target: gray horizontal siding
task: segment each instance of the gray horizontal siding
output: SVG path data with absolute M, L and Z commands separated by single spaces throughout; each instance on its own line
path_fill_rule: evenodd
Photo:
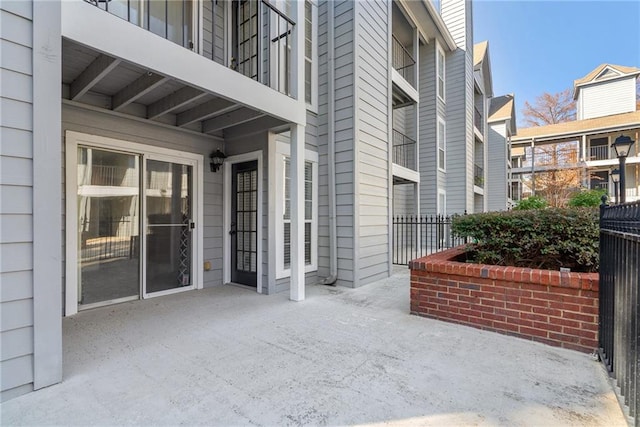
M 33 389 L 33 346 L 33 217 L 33 79 L 32 74 L 33 66 L 32 49 L 33 41 L 32 4 L 28 2 L 1 2 L 0 7 L 0 112 L 0 225 L 0 328 L 0 367 L 1 377 L 0 400 L 6 400 Z
M 488 167 L 486 171 L 487 177 L 487 182 L 485 186 L 485 197 L 487 197 L 487 210 L 492 211 L 507 210 L 508 185 L 507 178 L 507 141 L 506 134 L 507 130 L 504 122 L 490 124 L 488 132 Z
M 389 229 L 389 179 L 388 174 L 390 118 L 388 114 L 389 99 L 388 46 L 388 3 L 381 1 L 356 2 L 357 24 L 357 61 L 358 73 L 357 88 L 358 164 L 358 195 L 358 273 L 358 286 L 389 276 L 388 256 Z
M 419 93 L 420 97 L 419 112 L 419 160 L 420 182 L 420 214 L 436 214 L 438 180 L 437 167 L 437 151 L 436 128 L 438 109 L 440 105 L 444 113 L 444 106 L 440 101 L 436 101 L 436 69 L 435 60 L 436 56 L 435 43 L 420 46 L 419 55 Z

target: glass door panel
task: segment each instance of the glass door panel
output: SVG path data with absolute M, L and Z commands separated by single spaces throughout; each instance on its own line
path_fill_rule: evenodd
M 140 170 L 140 156 L 83 147 L 78 147 L 78 196 L 78 303 L 83 306 L 110 302 L 127 298 L 135 299 L 139 297 L 140 279 L 139 212 L 140 188 L 139 184 Z
M 192 285 L 192 238 L 191 233 L 192 225 L 192 166 L 156 160 L 147 160 L 145 178 L 146 220 L 146 280 L 145 287 L 146 293 L 159 292 Z

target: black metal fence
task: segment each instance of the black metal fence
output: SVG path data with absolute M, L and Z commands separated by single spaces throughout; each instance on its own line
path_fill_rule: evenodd
M 393 128 L 393 161 L 394 163 L 409 169 L 416 170 L 416 141 Z
M 409 261 L 436 252 L 466 243 L 466 240 L 458 237 L 454 237 L 451 232 L 451 223 L 454 216 L 430 215 L 432 216 L 420 215 L 398 215 L 393 217 L 393 263 L 397 265 L 408 265 Z
M 624 403 L 627 407 L 636 427 L 640 426 L 640 341 L 640 201 L 623 205 L 609 206 L 601 205 L 600 230 L 599 336 L 600 357 L 617 384 Z

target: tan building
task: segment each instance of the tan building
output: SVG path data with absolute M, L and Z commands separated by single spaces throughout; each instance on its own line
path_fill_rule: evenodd
M 545 190 L 541 186 L 539 177 L 545 175 L 552 178 L 545 181 L 565 180 L 565 185 L 569 190 L 572 186 L 593 189 L 606 189 L 615 202 L 615 190 L 610 172 L 620 164 L 611 145 L 619 135 L 627 135 L 637 142 L 640 137 L 640 112 L 636 100 L 636 81 L 640 73 L 640 68 L 603 64 L 574 82 L 574 98 L 576 102 L 576 120 L 558 124 L 520 129 L 512 139 L 512 186 L 514 200 Z M 640 145 L 636 142 L 628 155 L 626 170 L 626 202 L 640 200 Z

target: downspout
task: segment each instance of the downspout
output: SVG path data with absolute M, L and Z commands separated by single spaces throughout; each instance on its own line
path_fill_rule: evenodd
M 328 166 L 329 232 L 329 263 L 330 273 L 329 277 L 325 278 L 321 284 L 335 286 L 337 279 L 337 232 L 336 219 L 337 213 L 336 201 L 335 150 L 335 93 L 334 89 L 335 83 L 334 53 L 334 9 L 333 2 L 327 0 L 327 60 L 328 64 L 327 77 L 327 132 Z

